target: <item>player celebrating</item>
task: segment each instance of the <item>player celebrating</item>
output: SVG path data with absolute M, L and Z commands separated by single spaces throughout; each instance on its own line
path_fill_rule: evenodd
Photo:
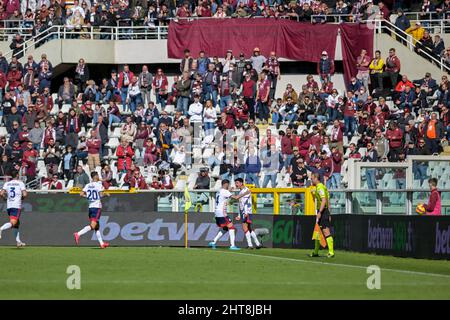
M 224 233 L 229 232 L 230 240 L 230 250 L 239 250 L 241 249 L 235 246 L 235 228 L 229 216 L 227 216 L 227 209 L 228 199 L 234 196 L 229 190 L 230 181 L 226 179 L 222 181 L 222 186 L 221 190 L 217 193 L 216 198 L 215 220 L 218 227 L 223 229 L 223 233 L 221 229 L 216 236 L 213 241 L 208 244 L 211 248 L 216 248 L 216 244 L 218 240 L 222 237 Z
M 12 179 L 4 184 L 0 194 L 2 197 L 7 199 L 7 212 L 9 216 L 10 222 L 4 224 L 0 229 L 0 240 L 1 238 L 2 231 L 12 228 L 15 236 L 16 240 L 17 247 L 24 247 L 26 244 L 20 240 L 20 234 L 19 230 L 20 222 L 20 216 L 22 204 L 22 199 L 26 197 L 27 193 L 25 185 L 23 181 L 19 180 L 19 174 L 17 170 L 13 170 L 11 174 Z
M 236 218 L 237 221 L 242 220 L 242 226 L 248 245 L 248 249 L 254 249 L 252 242 L 252 237 L 255 242 L 257 250 L 261 248 L 261 245 L 257 238 L 256 233 L 252 229 L 252 206 L 251 191 L 245 186 L 242 178 L 237 178 L 235 181 L 235 185 L 240 191 L 238 195 L 233 198 L 239 200 L 239 214 Z
M 319 226 L 326 240 L 328 247 L 329 251 L 327 255 L 328 258 L 331 258 L 335 256 L 334 251 L 334 245 L 333 238 L 330 232 L 331 218 L 329 208 L 330 207 L 329 200 L 329 194 L 327 189 L 325 185 L 320 182 L 320 177 L 319 173 L 315 172 L 311 176 L 312 183 L 315 187 L 314 197 L 316 200 L 319 207 L 316 218 L 316 222 Z M 315 239 L 315 248 L 310 257 L 319 257 L 320 240 Z
M 78 232 L 74 233 L 75 242 L 78 246 L 80 236 L 90 231 L 90 230 L 94 230 L 101 247 L 103 249 L 109 246 L 109 242 L 103 242 L 99 228 L 99 219 L 101 215 L 101 207 L 102 209 L 101 197 L 108 195 L 104 191 L 102 183 L 99 178 L 99 174 L 95 171 L 91 173 L 92 182 L 86 185 L 81 192 L 80 196 L 87 198 L 89 205 L 89 214 L 90 224 L 82 229 Z

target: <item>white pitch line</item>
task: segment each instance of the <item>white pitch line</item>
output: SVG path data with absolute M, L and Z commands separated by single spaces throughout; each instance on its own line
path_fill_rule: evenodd
M 367 270 L 367 267 L 355 265 L 344 264 L 338 263 L 334 263 L 315 261 L 282 257 L 255 254 L 234 252 L 232 251 L 226 251 L 220 250 L 208 249 L 190 248 L 192 249 L 206 251 L 218 252 L 230 254 L 250 256 L 254 257 L 258 257 L 272 259 L 290 261 L 295 262 L 326 265 L 341 267 L 354 268 Z M 386 268 L 381 268 L 381 271 L 387 271 L 407 274 L 416 275 L 426 276 L 441 277 L 445 278 L 450 279 L 450 275 L 439 274 L 405 270 Z

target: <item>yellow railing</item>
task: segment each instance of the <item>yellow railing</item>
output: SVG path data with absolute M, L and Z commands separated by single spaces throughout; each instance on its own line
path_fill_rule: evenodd
M 254 185 L 247 185 L 252 193 L 253 212 L 256 213 L 257 199 L 257 194 L 273 194 L 273 202 L 274 214 L 277 215 L 280 213 L 280 194 L 284 194 L 288 193 L 293 194 L 304 193 L 304 215 L 315 215 L 315 202 L 311 192 L 311 188 L 255 188 Z

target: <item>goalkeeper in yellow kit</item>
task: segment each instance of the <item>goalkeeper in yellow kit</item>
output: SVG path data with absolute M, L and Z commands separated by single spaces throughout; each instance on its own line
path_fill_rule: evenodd
M 312 194 L 317 202 L 318 209 L 317 211 L 316 222 L 319 226 L 325 238 L 329 251 L 327 255 L 328 258 L 331 258 L 335 256 L 334 251 L 333 237 L 332 237 L 330 232 L 331 218 L 329 208 L 329 193 L 325 185 L 320 182 L 320 178 L 319 173 L 313 173 L 311 176 L 312 183 L 315 187 L 315 192 Z M 319 257 L 320 239 L 315 239 L 315 247 L 313 251 L 310 256 L 313 257 Z

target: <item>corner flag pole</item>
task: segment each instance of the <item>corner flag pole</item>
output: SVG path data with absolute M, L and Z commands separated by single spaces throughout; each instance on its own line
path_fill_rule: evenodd
M 190 208 L 192 205 L 191 199 L 187 184 L 186 183 L 184 194 L 185 201 L 184 214 L 184 226 L 185 238 L 185 248 L 188 248 L 188 212 Z

